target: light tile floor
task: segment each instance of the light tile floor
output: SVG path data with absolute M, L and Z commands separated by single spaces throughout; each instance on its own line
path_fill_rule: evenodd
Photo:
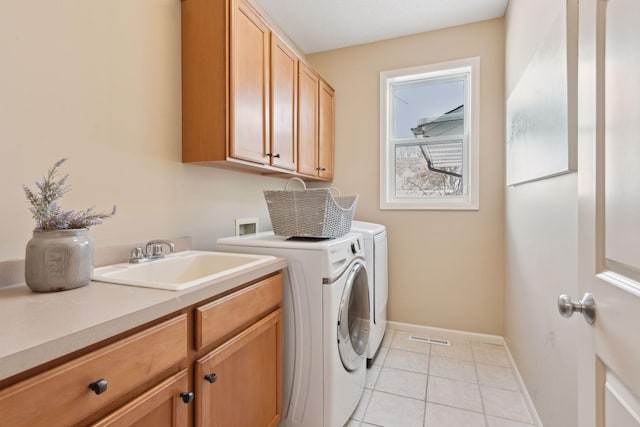
M 449 337 L 452 345 L 446 346 L 409 340 L 411 333 L 389 329 L 373 365 L 368 369 L 364 393 L 358 406 L 345 427 L 364 427 L 368 426 L 399 427 L 532 427 L 534 422 L 517 382 L 504 346 Z

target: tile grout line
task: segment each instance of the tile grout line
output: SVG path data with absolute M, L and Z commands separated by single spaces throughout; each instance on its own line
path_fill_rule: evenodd
M 374 391 L 380 393 L 386 394 L 412 400 L 419 401 L 424 401 L 424 399 L 420 399 L 415 397 L 405 395 L 392 392 L 383 390 L 371 389 L 368 390 Z
M 428 402 L 428 391 L 430 379 L 431 363 L 432 358 L 432 354 L 431 354 L 433 346 L 430 344 L 429 349 L 427 363 L 427 378 L 425 386 L 425 390 L 424 409 L 422 420 L 422 427 L 426 427 L 427 410 Z
M 488 419 L 488 414 L 487 416 L 484 400 L 482 393 L 482 390 L 480 386 L 480 377 L 478 372 L 476 356 L 473 350 L 473 345 L 471 345 L 471 346 L 474 368 L 478 382 L 478 391 L 482 408 L 483 417 L 485 425 L 485 426 L 489 426 Z
M 365 421 L 364 419 L 365 417 L 370 404 L 373 396 L 373 390 L 371 390 L 371 395 L 369 396 L 369 400 L 366 405 L 366 406 L 363 411 L 361 420 L 358 420 L 360 424 L 364 423 Z

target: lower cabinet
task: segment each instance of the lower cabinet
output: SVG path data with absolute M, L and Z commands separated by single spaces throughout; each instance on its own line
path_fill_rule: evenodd
M 188 405 L 194 398 L 193 392 L 185 392 L 188 388 L 188 371 L 185 369 L 153 388 L 98 422 L 93 424 L 93 427 L 133 426 L 140 427 L 144 426 L 153 427 L 187 427 L 189 420 L 189 409 Z
M 279 309 L 195 362 L 195 389 L 197 398 L 195 402 L 196 416 L 196 426 L 239 427 L 276 426 L 281 419 L 282 395 L 282 373 L 280 368 L 272 368 L 282 366 L 282 310 Z
M 79 423 L 86 425 L 83 420 L 95 418 L 95 414 L 124 400 L 148 383 L 177 367 L 187 356 L 187 315 L 181 314 L 171 319 L 150 327 L 142 331 L 38 374 L 9 387 L 0 389 L 0 427 L 15 427 L 25 426 L 64 427 Z
M 282 272 L 248 284 L 232 293 L 204 301 L 184 309 L 167 320 L 159 321 L 140 331 L 36 374 L 17 383 L 6 380 L 0 383 L 0 427 L 134 426 L 139 427 L 185 427 L 190 426 L 259 427 L 276 426 L 281 418 L 282 394 Z M 187 337 L 195 331 L 197 339 L 193 341 Z

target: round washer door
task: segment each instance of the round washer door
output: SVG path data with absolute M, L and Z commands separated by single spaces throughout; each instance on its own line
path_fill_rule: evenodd
M 349 270 L 340 304 L 338 316 L 338 347 L 340 358 L 346 370 L 355 371 L 364 361 L 369 336 L 370 320 L 369 292 L 368 287 L 367 273 L 364 263 L 358 260 L 352 264 Z

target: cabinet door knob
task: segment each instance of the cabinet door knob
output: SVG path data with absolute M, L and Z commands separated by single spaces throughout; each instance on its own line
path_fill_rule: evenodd
M 181 396 L 183 402 L 186 403 L 191 403 L 194 399 L 194 392 L 183 392 L 181 393 L 180 394 L 180 398 Z
M 326 168 L 324 167 L 317 167 L 316 170 L 321 171 L 326 171 Z
M 279 158 L 281 157 L 280 154 L 278 154 L 268 153 L 267 155 L 268 157 Z
M 107 391 L 107 385 L 108 387 L 107 380 L 105 379 L 100 379 L 100 380 L 93 382 L 89 384 L 89 389 L 93 391 L 98 395 L 106 391 Z
M 217 379 L 217 375 L 214 373 L 203 376 L 205 377 L 203 378 L 210 383 L 215 383 Z

